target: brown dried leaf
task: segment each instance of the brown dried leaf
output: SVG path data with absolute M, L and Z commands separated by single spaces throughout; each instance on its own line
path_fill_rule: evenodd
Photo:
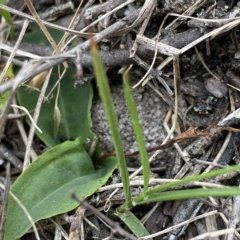
M 173 141 L 177 142 L 181 142 L 187 139 L 198 138 L 196 137 L 204 136 L 208 136 L 209 134 L 208 129 L 202 130 L 198 130 L 191 126 L 189 129 L 173 139 L 175 140 Z

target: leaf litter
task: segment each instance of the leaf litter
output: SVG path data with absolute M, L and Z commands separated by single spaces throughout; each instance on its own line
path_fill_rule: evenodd
M 167 0 L 158 2 L 151 14 L 151 18 L 142 37 L 137 31 L 142 27 L 143 19 L 137 18 L 128 25 L 133 28 L 123 27 L 122 38 L 108 27 L 121 20 L 128 11 L 137 11 L 138 5 L 132 4 L 124 8 L 124 13 L 119 12 L 113 17 L 105 19 L 106 23 L 93 26 L 89 32 L 97 32 L 102 34 L 101 39 L 108 39 L 99 43 L 106 67 L 108 62 L 112 62 L 108 70 L 108 76 L 111 83 L 112 94 L 119 121 L 119 126 L 126 152 L 135 152 L 137 148 L 133 132 L 122 94 L 122 87 L 118 73 L 123 65 L 134 62 L 125 55 L 121 61 L 121 55 L 117 55 L 118 62 L 111 57 L 111 52 L 117 50 L 121 53 L 129 51 L 127 38 L 123 38 L 126 33 L 131 34 L 132 40 L 136 39 L 139 48 L 135 53 L 140 55 L 142 60 L 150 65 L 155 60 L 154 67 L 172 90 L 174 89 L 174 73 L 172 64 L 173 50 L 179 54 L 180 80 L 178 84 L 178 116 L 173 139 L 177 150 L 173 147 L 166 149 L 155 157 L 152 163 L 152 178 L 159 178 L 172 179 L 207 171 L 205 163 L 195 165 L 188 159 L 195 158 L 202 160 L 214 160 L 220 151 L 219 162 L 223 164 L 239 163 L 239 134 L 234 132 L 234 138 L 224 131 L 220 131 L 216 125 L 230 113 L 239 108 L 239 92 L 238 79 L 239 71 L 238 54 L 239 44 L 237 28 L 239 24 L 239 5 L 234 1 L 198 1 L 175 1 Z M 146 225 L 151 234 L 157 232 L 201 214 L 197 211 L 192 211 L 186 207 L 194 205 L 193 209 L 200 209 L 205 213 L 209 207 L 213 210 L 218 210 L 219 218 L 213 217 L 208 220 L 203 218 L 180 229 L 167 235 L 167 239 L 189 239 L 206 232 L 203 238 L 217 236 L 217 232 L 226 228 L 228 223 L 234 227 L 234 221 L 231 217 L 236 206 L 237 198 L 233 198 L 229 204 L 224 203 L 223 199 L 215 199 L 211 198 L 205 201 L 201 200 L 194 202 L 180 202 L 162 203 L 156 208 L 159 216 L 163 216 L 164 221 L 153 220 L 154 216 L 151 212 L 152 205 L 148 206 L 143 214 L 149 213 L 145 219 Z M 171 113 L 174 109 L 174 97 L 170 96 L 150 71 L 147 86 L 140 86 L 134 89 L 134 95 L 144 131 L 147 148 L 153 148 L 159 146 L 167 136 L 167 126 L 171 125 Z M 103 110 L 97 93 L 95 93 L 93 102 L 92 111 L 93 130 L 97 135 L 103 153 L 114 152 Z M 107 11 L 112 10 L 125 1 L 108 1 L 98 6 L 88 6 L 87 11 L 80 12 L 81 18 L 88 16 L 85 26 Z M 160 25 L 165 21 L 161 28 L 160 43 L 169 48 L 168 55 L 160 54 L 154 60 L 155 43 L 152 39 L 157 35 Z M 102 233 L 94 231 L 94 227 L 85 227 L 85 239 L 91 239 L 93 231 L 101 239 L 111 234 L 105 227 L 95 219 L 95 224 L 104 229 Z M 133 66 L 131 72 L 132 86 L 136 84 L 145 73 L 145 69 L 141 68 L 141 64 Z M 13 128 L 8 120 L 5 127 L 5 135 L 3 139 L 21 139 L 18 131 Z M 60 12 L 61 6 L 53 5 L 49 12 L 49 22 L 55 18 L 53 9 L 57 9 L 57 19 L 61 14 L 69 16 L 69 12 Z M 36 11 L 43 11 L 48 8 L 47 1 L 33 1 Z M 229 115 L 230 126 L 235 129 L 225 129 L 230 131 L 238 128 L 239 119 L 236 115 Z M 237 175 L 229 176 L 217 183 L 227 185 L 231 182 L 237 183 Z M 83 69 L 83 73 L 75 73 L 79 78 L 88 76 L 92 79 L 89 65 Z M 134 171 L 139 165 L 136 157 L 128 160 L 129 165 Z M 25 150 L 24 144 L 20 141 L 17 148 L 19 156 Z M 37 54 L 35 50 L 36 46 L 27 46 L 24 51 Z M 35 147 L 40 155 L 42 150 L 40 141 L 36 139 Z M 234 238 L 232 233 L 226 234 L 228 239 L 239 238 L 239 233 L 235 231 Z M 86 50 L 83 61 L 83 67 L 89 57 L 89 53 Z M 9 5 L 18 9 L 16 1 L 10 1 Z M 81 36 L 80 42 L 73 44 L 80 44 L 88 39 Z M 189 130 L 196 140 L 189 140 Z M 194 45 L 201 54 L 202 60 L 194 49 Z M 43 50 L 48 47 L 39 45 L 37 47 Z M 150 52 L 152 56 L 148 56 L 142 51 Z M 16 55 L 14 59 L 17 65 L 19 60 Z M 197 133 L 207 134 L 205 136 L 196 136 Z M 5 60 L 8 56 L 5 52 L 2 56 Z M 70 62 L 78 66 L 70 56 Z M 9 149 L 13 148 L 14 143 L 10 142 Z M 160 234 L 154 239 L 163 239 Z M 230 152 L 223 158 L 222 156 L 225 152 Z M 120 180 L 117 175 L 115 184 Z M 173 175 L 173 169 L 179 170 Z M 51 239 L 54 233 L 48 233 Z M 133 187 L 132 192 L 136 191 L 137 187 Z M 75 9 L 79 3 L 75 1 Z M 116 204 L 122 201 L 120 197 Z M 5 44 L 11 46 L 10 41 Z M 140 44 L 145 40 L 145 45 Z M 136 26 L 136 20 L 140 21 Z M 170 117 L 165 118 L 170 113 Z M 100 199 L 105 197 L 100 195 Z

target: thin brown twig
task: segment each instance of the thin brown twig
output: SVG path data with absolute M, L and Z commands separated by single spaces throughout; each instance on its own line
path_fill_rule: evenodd
M 206 0 L 197 0 L 190 8 L 185 11 L 182 15 L 188 16 L 190 16 L 197 10 L 202 6 L 205 4 Z M 180 16 L 173 21 L 167 26 L 166 25 L 166 29 L 174 29 L 181 24 L 180 17 L 181 15 L 177 15 Z M 178 21 L 180 22 L 177 22 Z
M 210 74 L 216 79 L 220 81 L 221 81 L 221 79 L 211 71 L 205 63 L 203 57 L 199 52 L 196 46 L 194 46 L 194 49 L 200 62 L 201 62 L 203 66 L 207 71 L 209 74 Z
M 55 52 L 59 54 L 61 52 L 58 46 L 55 42 L 55 41 L 49 32 L 46 27 L 43 23 L 38 14 L 31 0 L 24 0 L 24 1 L 27 6 L 29 10 L 32 14 L 40 28 L 44 34 L 55 51 Z M 68 66 L 68 65 L 65 61 L 63 64 L 66 69 Z
M 37 228 L 31 216 L 26 208 L 22 202 L 21 204 L 21 202 L 17 197 L 17 196 L 10 191 L 9 190 L 9 194 L 13 199 L 19 206 L 23 211 L 26 216 L 30 222 L 33 228 L 34 233 L 37 240 L 40 240 L 39 234 L 38 233 Z M 5 190 L 6 187 L 1 183 L 0 184 L 0 188 L 4 190 Z
M 179 59 L 179 58 L 178 54 L 173 57 L 173 61 L 174 79 L 174 100 L 175 100 L 174 104 L 174 108 L 173 123 L 171 128 L 168 134 L 167 139 L 169 139 L 171 135 L 172 135 L 175 130 L 177 124 L 178 114 L 178 91 L 179 93 L 178 87 L 180 79 Z
M 0 141 L 1 141 L 7 118 L 7 117 L 10 107 L 11 104 L 16 92 L 16 89 L 12 89 L 12 91 L 8 100 L 6 104 L 4 109 L 2 110 L 0 118 Z M 13 51 L 10 56 L 10 60 L 8 60 L 7 64 L 4 70 L 4 71 L 8 71 L 7 70 L 11 63 L 11 61 L 13 58 L 23 38 L 26 31 L 28 25 L 28 21 L 25 21 L 18 38 L 15 46 L 13 49 Z M 0 75 L 3 76 L 5 75 Z
M 147 2 L 146 0 L 145 5 L 149 8 L 151 9 L 147 12 L 149 12 L 146 17 L 144 17 L 143 23 L 139 30 L 138 35 L 143 35 L 146 29 L 147 25 L 148 24 L 150 19 L 155 6 L 156 6 L 156 2 L 151 2 L 151 4 L 149 7 L 149 2 Z M 138 44 L 136 40 L 135 40 L 132 47 L 130 51 L 130 57 L 133 57 L 137 50 Z M 141 11 L 139 15 L 140 17 L 141 13 Z M 137 20 L 139 19 L 135 20 L 135 23 Z M 133 24 L 134 26 L 134 23 Z
M 93 2 L 93 0 L 87 2 L 87 3 L 83 8 L 79 14 L 79 12 L 81 8 L 83 1 L 84 0 L 80 0 L 82 1 L 80 2 L 78 7 L 68 27 L 70 29 L 75 29 L 75 28 L 79 22 L 82 17 L 83 14 L 87 7 L 91 5 Z M 63 37 L 61 39 L 58 45 L 58 46 L 62 52 L 66 47 L 66 45 L 64 46 L 65 41 L 68 37 L 70 34 L 66 32 L 65 32 Z
M 50 70 L 45 80 L 40 93 L 35 110 L 33 118 L 33 120 L 36 124 L 37 123 L 40 112 L 41 107 L 44 99 L 45 99 L 45 93 L 47 89 L 51 74 L 52 71 Z M 23 169 L 25 170 L 29 165 L 30 163 L 30 154 L 32 146 L 32 142 L 34 137 L 35 131 L 35 127 L 32 123 L 29 134 L 28 139 L 25 156 L 24 161 Z
M 231 132 L 228 132 L 227 136 L 219 152 L 212 162 L 214 163 L 218 163 L 218 161 L 219 161 L 229 142 L 232 134 Z M 231 91 L 229 91 L 229 95 L 231 110 L 232 113 L 235 109 L 234 101 L 232 96 L 231 95 Z M 213 166 L 209 166 L 204 172 L 206 173 L 210 171 L 211 169 L 212 171 Z
M 64 62 L 65 60 L 74 57 L 70 55 L 76 55 L 76 51 L 79 49 L 85 50 L 90 47 L 90 40 L 87 40 L 87 41 L 68 51 L 63 53 L 56 56 L 50 57 L 47 58 L 48 62 L 44 57 L 38 60 L 39 61 L 29 62 L 27 67 L 25 66 L 21 70 L 18 75 L 13 81 L 9 81 L 6 83 L 1 85 L 0 88 L 0 93 L 8 90 L 12 88 L 16 85 L 15 87 L 42 72 L 53 67 L 58 64 Z M 112 25 L 106 29 L 99 33 L 98 33 L 94 36 L 94 40 L 96 43 L 107 37 L 112 34 L 126 25 L 126 22 L 132 23 L 137 17 L 139 13 L 139 9 L 132 14 L 130 16 L 126 17 Z M 31 71 L 27 70 L 31 68 Z M 0 128 L 1 126 L 1 121 L 0 123 Z
M 186 225 L 184 224 L 189 224 L 191 222 L 195 221 L 199 219 L 204 218 L 211 215 L 217 214 L 218 212 L 219 211 L 215 210 L 214 211 L 202 214 L 202 215 L 195 217 L 192 218 L 183 222 L 168 228 L 161 231 L 157 233 L 152 234 L 144 237 L 142 237 L 138 240 L 143 240 L 148 239 L 150 238 L 159 236 L 172 231 L 172 230 L 180 227 Z
M 60 26 L 43 20 L 41 20 L 44 25 L 61 31 L 71 33 L 69 34 L 74 34 L 80 36 L 85 37 L 89 35 L 88 33 L 81 33 L 78 31 L 77 31 Z M 28 19 L 32 21 L 36 21 L 36 19 L 32 16 L 28 14 L 24 13 L 13 8 L 9 7 L 5 5 L 0 4 L 0 9 L 2 9 L 6 11 L 15 15 L 20 16 L 26 19 Z
M 25 145 L 26 147 L 27 145 L 27 135 L 25 130 L 23 126 L 23 123 L 18 119 L 16 119 L 16 123 L 21 136 L 23 141 Z M 32 149 L 31 150 L 30 155 L 32 159 L 36 159 L 37 157 L 37 156 L 36 152 Z M 19 114 L 19 112 L 18 108 L 13 108 L 13 112 L 16 114 Z M 15 97 L 13 100 L 13 104 L 17 105 L 15 104 L 17 104 Z
M 114 35 L 118 35 L 117 36 L 125 34 L 129 32 L 134 28 L 144 21 L 144 20 L 148 18 L 148 15 L 152 15 L 151 14 L 155 7 L 157 2 L 156 0 L 146 0 L 144 3 L 144 4 L 140 10 L 140 11 L 137 17 L 131 25 L 121 29 L 117 31 L 116 31 Z
M 24 36 L 29 23 L 29 21 L 27 20 L 25 20 L 22 27 L 20 34 L 16 43 L 9 57 L 7 62 L 6 62 L 5 66 L 0 75 L 0 83 L 4 82 L 3 81 L 3 79 L 9 67 L 12 62 L 13 58 L 15 57 L 16 51 L 17 51 Z
M 156 37 L 155 38 L 155 46 L 153 59 L 150 66 L 148 70 L 138 83 L 133 87 L 133 88 L 137 87 L 141 82 L 143 86 L 147 83 L 148 79 L 146 80 L 145 80 L 149 74 L 153 67 L 156 60 L 157 55 L 159 47 L 159 39 L 161 35 L 162 28 L 164 24 L 164 20 L 162 24 L 161 24 Z M 135 40 L 134 44 L 138 46 L 138 44 L 137 40 Z M 168 90 L 170 97 L 172 94 L 172 92 Z M 139 36 L 137 37 L 142 36 L 141 31 L 138 35 Z M 131 52 L 130 56 L 134 55 L 133 54 L 131 49 L 130 54 Z M 165 87 L 167 90 L 169 87 L 168 88 Z M 134 54 L 136 51 L 135 49 L 135 51 Z
M 81 204 L 82 207 L 90 211 L 100 219 L 106 224 L 110 227 L 113 232 L 116 232 L 123 236 L 127 239 L 132 240 L 138 240 L 138 238 L 137 238 L 120 227 L 120 225 L 116 222 L 115 222 L 109 218 L 105 215 L 103 214 L 95 208 L 89 204 L 88 203 L 88 202 L 84 200 L 80 200 L 76 195 L 73 191 L 70 196 L 76 201 Z
M 208 136 L 208 131 L 214 126 L 211 126 L 206 129 L 201 131 L 199 131 L 197 130 L 192 127 L 191 127 L 185 132 L 176 137 L 171 139 L 167 141 L 168 137 L 166 138 L 166 142 L 163 144 L 153 147 L 147 149 L 147 152 L 152 152 L 158 150 L 163 149 L 167 147 L 171 146 L 175 143 L 184 141 L 184 140 L 196 138 L 202 136 Z M 114 151 L 113 153 L 109 153 L 102 156 L 98 158 L 95 164 L 97 164 L 106 158 L 110 156 L 115 156 L 115 155 Z M 136 152 L 126 153 L 125 152 L 125 156 L 129 157 L 132 156 L 139 154 L 139 151 L 134 151 Z M 168 136 L 172 136 L 171 130 L 170 132 L 171 134 L 168 134 Z

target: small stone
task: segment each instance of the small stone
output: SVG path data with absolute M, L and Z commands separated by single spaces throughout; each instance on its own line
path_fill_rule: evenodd
M 227 95 L 227 86 L 223 83 L 217 79 L 215 78 L 208 78 L 204 80 L 205 87 L 211 94 L 217 98 L 221 98 Z

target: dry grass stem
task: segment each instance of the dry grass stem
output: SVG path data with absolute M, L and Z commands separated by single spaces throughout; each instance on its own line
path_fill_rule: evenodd
M 139 240 L 142 240 L 150 238 L 159 236 L 170 232 L 174 229 L 178 228 L 185 225 L 186 224 L 188 224 L 197 220 L 200 219 L 213 215 L 217 214 L 219 212 L 215 210 L 210 212 L 209 212 L 190 219 L 174 226 L 169 228 L 165 229 L 164 230 L 157 233 L 153 234 L 143 237 L 139 238 Z

